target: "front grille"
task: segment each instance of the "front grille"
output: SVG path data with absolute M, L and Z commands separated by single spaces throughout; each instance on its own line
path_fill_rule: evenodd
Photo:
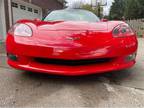
M 37 62 L 43 64 L 50 64 L 59 65 L 74 66 L 87 65 L 98 64 L 107 63 L 111 61 L 112 59 L 113 58 L 108 58 L 98 59 L 94 59 L 80 60 L 67 60 L 53 59 L 40 58 L 36 58 L 34 59 L 36 63 Z

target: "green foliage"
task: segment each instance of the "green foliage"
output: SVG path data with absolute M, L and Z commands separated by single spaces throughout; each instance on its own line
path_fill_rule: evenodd
M 2 40 L 0 40 L 0 44 L 2 44 Z
M 120 18 L 125 17 L 127 19 L 133 19 L 144 18 L 144 0 L 115 0 L 111 8 L 109 17 L 111 18 L 109 19 L 122 19 Z
M 110 19 L 115 19 L 119 20 L 123 18 L 122 17 L 124 16 L 125 7 L 125 3 L 124 0 L 115 0 L 112 5 L 110 12 Z
M 91 5 L 87 4 L 83 4 L 82 7 L 82 9 L 88 10 L 92 12 L 97 15 L 98 15 L 98 7 L 94 7 L 94 9 Z M 101 15 L 99 16 L 102 16 L 103 10 L 102 6 L 101 8 L 100 6 L 100 13 Z
M 82 6 L 83 9 L 88 10 L 94 13 L 96 13 L 97 10 L 92 8 L 91 5 L 87 4 L 86 4 Z
M 141 3 L 143 3 L 144 1 L 138 0 L 127 0 L 127 4 L 126 4 L 124 16 L 128 19 L 134 19 L 143 18 L 144 17 L 143 15 L 144 9 L 143 11 L 144 7 L 144 5 L 143 7 Z

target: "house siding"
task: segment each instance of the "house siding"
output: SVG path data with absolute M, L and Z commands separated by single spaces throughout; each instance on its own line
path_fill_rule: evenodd
M 61 3 L 56 0 L 31 0 L 31 4 L 32 3 L 41 7 L 45 9 L 50 9 L 51 10 L 58 9 L 62 9 L 63 7 L 62 3 Z
M 62 9 L 63 8 L 63 4 L 59 2 L 56 0 L 31 0 L 31 3 L 36 5 L 40 7 L 42 7 L 43 11 L 43 17 L 45 17 L 48 13 L 48 12 L 53 10 Z
M 42 10 L 43 17 L 45 17 L 50 11 L 54 10 L 61 9 L 64 7 L 62 2 L 61 2 L 57 0 L 19 0 L 22 1 L 27 2 L 38 6 L 43 9 Z M 13 20 L 13 16 L 12 16 L 13 14 L 11 6 L 11 1 L 13 0 L 1 0 L 4 1 L 3 8 L 4 6 L 5 16 L 4 14 L 5 20 L 5 22 L 3 22 L 3 26 L 5 26 L 5 27 L 6 33 L 12 24 Z
M 6 26 L 6 30 L 7 32 L 10 26 L 9 17 L 9 13 L 8 0 L 4 0 L 4 4 L 5 12 L 5 16 Z
M 31 3 L 38 6 L 42 8 L 43 12 L 43 17 L 45 17 L 50 11 L 55 10 L 62 9 L 64 7 L 64 3 L 63 5 L 62 1 L 65 1 L 63 0 L 60 2 L 61 1 L 55 0 L 23 0 L 23 1 Z

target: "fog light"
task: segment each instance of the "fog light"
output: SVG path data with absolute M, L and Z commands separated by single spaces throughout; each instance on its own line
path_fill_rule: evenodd
M 7 54 L 7 55 L 10 60 L 17 61 L 18 59 L 18 57 L 16 55 L 12 54 Z
M 136 53 L 132 54 L 126 57 L 126 61 L 130 61 L 135 60 L 136 56 Z

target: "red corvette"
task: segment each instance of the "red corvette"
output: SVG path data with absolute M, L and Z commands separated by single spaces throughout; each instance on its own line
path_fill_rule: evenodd
M 137 48 L 138 44 L 135 32 L 131 28 L 129 25 L 124 22 L 120 21 L 100 21 L 98 17 L 89 11 L 77 9 L 65 9 L 63 10 L 57 10 L 50 13 L 43 21 L 35 19 L 36 20 L 21 20 L 16 23 L 9 31 L 7 35 L 7 43 L 6 41 L 7 46 L 8 64 L 13 67 L 22 70 L 45 73 L 63 75 L 83 75 L 96 73 L 100 73 L 129 68 L 135 64 L 136 60 Z

